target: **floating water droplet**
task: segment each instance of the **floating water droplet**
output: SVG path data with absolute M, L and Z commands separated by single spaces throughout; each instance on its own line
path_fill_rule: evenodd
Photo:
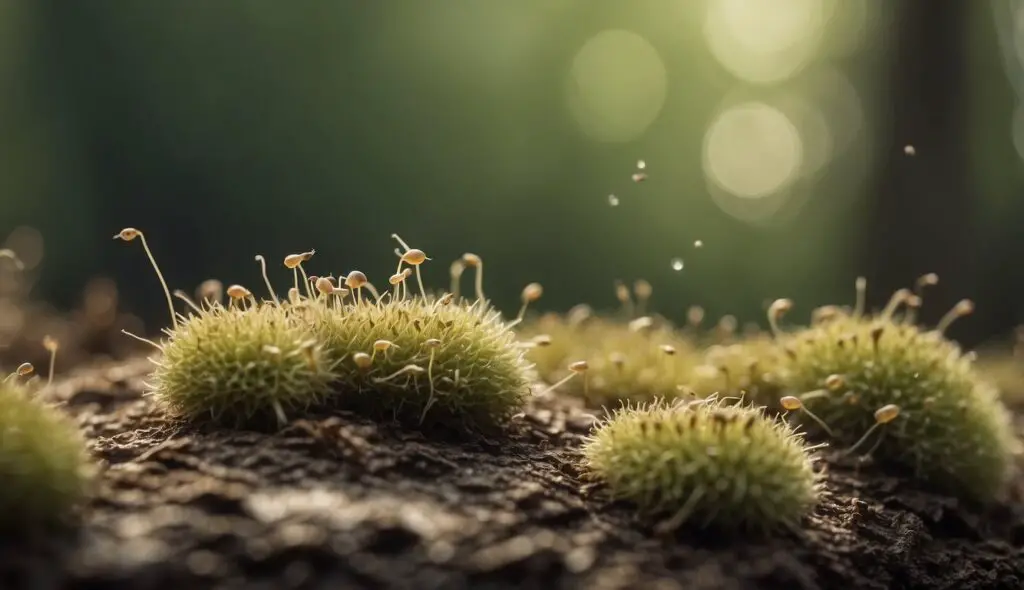
M 637 169 L 642 170 L 646 169 L 646 164 L 645 160 L 642 159 L 637 161 Z
M 916 155 L 916 148 L 912 145 L 909 144 L 904 147 L 904 153 L 909 156 L 913 156 Z
M 620 202 L 618 198 L 614 194 L 610 194 L 608 197 L 608 202 L 610 206 L 614 207 L 618 206 Z
M 647 175 L 646 173 L 638 172 L 639 173 L 634 173 L 632 176 L 632 180 L 637 183 L 645 181 L 647 179 Z
M 671 266 L 673 270 L 678 271 L 683 270 L 684 266 L 684 261 L 680 258 L 674 258 L 671 262 Z
M 694 243 L 694 247 L 699 249 L 703 247 L 703 241 L 698 239 Z

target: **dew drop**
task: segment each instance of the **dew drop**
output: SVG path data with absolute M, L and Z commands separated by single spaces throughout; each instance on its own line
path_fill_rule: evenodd
M 699 249 L 703 247 L 703 241 L 698 239 L 694 243 L 694 247 Z
M 638 160 L 636 167 L 640 170 L 644 170 L 646 168 L 646 164 L 645 160 L 641 159 L 642 160 Z
M 904 147 L 904 151 L 905 155 L 909 156 L 913 156 L 916 155 L 916 148 L 912 145 L 909 144 Z
M 619 201 L 618 197 L 611 193 L 608 197 L 608 202 L 611 207 L 615 207 L 619 205 Z
M 634 173 L 632 176 L 632 180 L 637 183 L 645 181 L 647 178 L 647 174 L 642 172 L 637 172 L 639 173 Z
M 678 271 L 683 270 L 684 266 L 684 261 L 680 258 L 674 258 L 671 262 L 671 266 L 673 270 Z

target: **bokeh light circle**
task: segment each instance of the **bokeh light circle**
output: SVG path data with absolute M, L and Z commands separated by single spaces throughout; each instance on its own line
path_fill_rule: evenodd
M 656 49 L 642 36 L 627 30 L 606 30 L 589 39 L 577 53 L 572 63 L 567 88 L 568 105 L 573 117 L 587 136 L 599 141 L 622 142 L 636 139 L 652 124 L 662 110 L 667 96 L 667 74 L 665 66 Z
M 832 138 L 834 156 L 839 156 L 846 152 L 863 132 L 865 119 L 861 97 L 851 81 L 842 71 L 830 66 L 823 66 L 816 69 L 801 79 L 798 90 L 807 101 L 815 105 L 822 112 L 830 130 Z
M 753 199 L 764 198 L 787 187 L 799 176 L 803 163 L 803 141 L 795 124 L 780 110 L 761 102 L 746 102 L 728 108 L 719 113 L 708 129 L 704 139 L 703 152 L 703 165 L 706 177 L 724 190 L 738 197 Z
M 712 53 L 722 66 L 739 79 L 754 83 L 773 83 L 789 78 L 802 69 L 811 59 L 820 47 L 826 22 L 833 11 L 825 0 L 709 0 L 704 23 L 704 35 Z

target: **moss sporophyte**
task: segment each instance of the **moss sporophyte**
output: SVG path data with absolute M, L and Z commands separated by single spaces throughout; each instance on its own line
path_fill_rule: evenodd
M 619 316 L 596 315 L 588 306 L 578 306 L 565 315 L 547 314 L 525 324 L 520 332 L 528 349 L 528 356 L 544 381 L 558 384 L 561 392 L 583 398 L 593 408 L 625 400 L 643 402 L 680 395 L 706 396 L 713 394 L 739 397 L 765 405 L 775 405 L 781 392 L 777 371 L 780 351 L 771 339 L 760 333 L 735 334 L 734 318 L 727 316 L 707 335 L 697 331 L 705 313 L 698 307 L 689 308 L 687 327 L 680 330 L 658 315 L 650 315 L 649 302 L 654 289 L 649 282 L 640 279 L 631 290 L 621 281 L 615 285 L 616 296 L 622 306 Z M 573 371 L 569 365 L 582 360 L 587 363 L 587 372 Z
M 944 337 L 944 332 L 955 319 L 971 312 L 974 304 L 966 300 L 955 305 L 932 330 L 915 324 L 915 315 L 922 303 L 921 290 L 938 279 L 932 273 L 919 279 L 914 289 L 899 289 L 880 313 L 868 314 L 864 309 L 866 281 L 857 280 L 857 302 L 852 310 L 831 306 L 817 310 L 810 326 L 787 333 L 778 323 L 782 314 L 790 308 L 789 300 L 780 300 L 769 310 L 770 320 L 784 355 L 783 370 L 788 394 L 780 403 L 800 422 L 859 453 L 866 450 L 881 462 L 909 468 L 916 478 L 955 494 L 981 501 L 991 501 L 1002 495 L 1014 469 L 1013 457 L 1019 446 L 1013 433 L 1010 414 L 1000 400 L 997 391 L 979 376 L 973 365 L 973 355 L 963 353 L 958 345 Z
M 419 268 L 431 258 L 393 235 L 401 248 L 396 249 L 397 269 L 388 279 L 391 290 L 381 293 L 361 270 L 352 270 L 338 277 L 308 275 L 306 267 L 314 258 L 315 250 L 286 256 L 283 261 L 293 279 L 286 298 L 278 297 L 267 275 L 265 257 L 257 256 L 269 297 L 262 300 L 241 284 L 222 289 L 216 281 L 208 281 L 198 302 L 178 290 L 172 294 L 188 305 L 184 314 L 171 309 L 172 321 L 161 342 L 146 341 L 160 350 L 150 386 L 154 394 L 174 413 L 187 419 L 207 419 L 237 427 L 270 416 L 280 422 L 315 406 L 340 405 L 412 425 L 449 426 L 466 431 L 497 428 L 520 409 L 529 393 L 531 367 L 511 328 L 519 321 L 507 322 L 483 295 L 483 261 L 478 255 L 466 253 L 452 268 L 454 291 L 435 296 L 425 289 Z M 476 299 L 470 300 L 458 295 L 459 278 L 466 267 L 476 269 Z M 541 296 L 541 285 L 531 284 L 524 291 L 521 318 L 528 304 Z M 142 232 L 129 227 L 114 237 L 129 241 L 139 237 L 146 246 Z M 407 281 L 416 274 L 416 294 L 411 294 Z

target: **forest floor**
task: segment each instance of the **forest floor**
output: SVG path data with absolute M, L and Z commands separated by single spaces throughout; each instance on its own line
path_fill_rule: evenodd
M 80 422 L 103 471 L 94 498 L 83 512 L 84 525 L 72 535 L 0 541 L 0 589 L 191 589 L 406 588 L 418 590 L 471 588 L 706 589 L 1019 589 L 1024 587 L 1024 479 L 1014 484 L 1014 504 L 979 510 L 914 487 L 907 480 L 869 464 L 852 464 L 826 452 L 827 493 L 801 531 L 768 537 L 729 538 L 707 532 L 660 537 L 627 506 L 604 501 L 600 490 L 578 478 L 579 448 L 595 417 L 560 398 L 535 398 L 504 440 L 444 441 L 344 414 L 308 417 L 274 433 L 203 430 L 168 421 L 150 397 L 141 395 L 150 364 L 141 358 L 78 369 L 51 390 Z

